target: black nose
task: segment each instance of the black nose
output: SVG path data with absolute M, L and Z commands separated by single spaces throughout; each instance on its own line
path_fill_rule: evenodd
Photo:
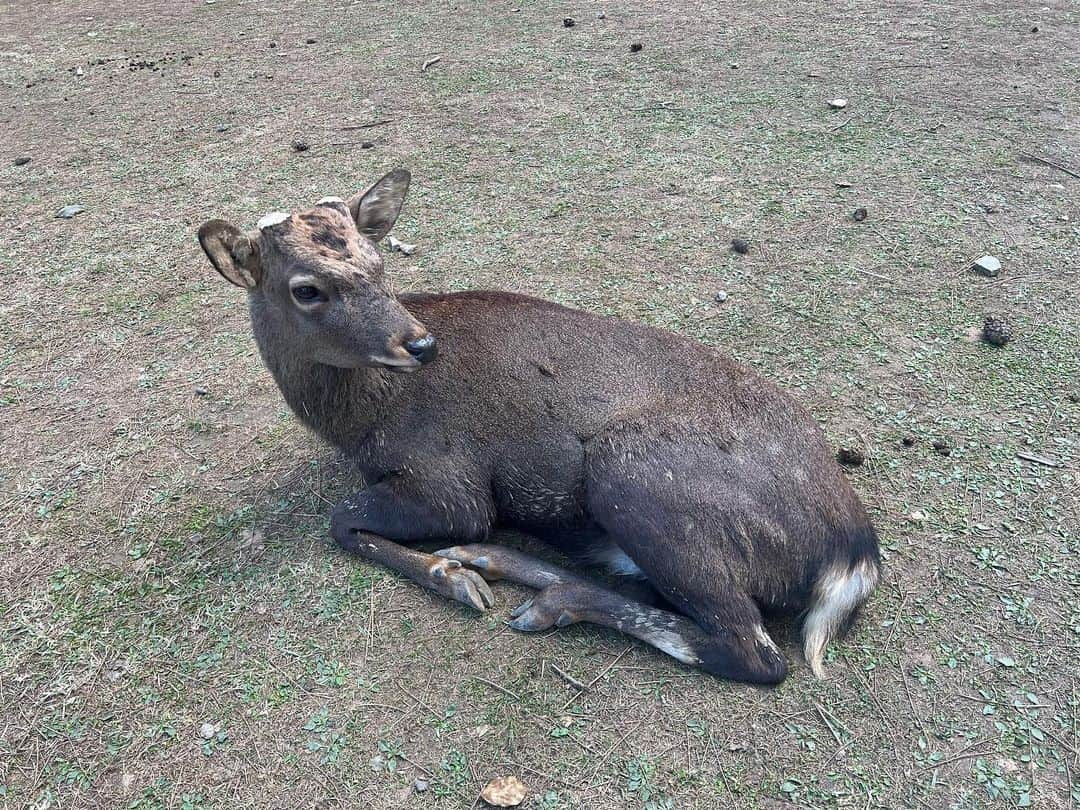
M 404 347 L 408 353 L 422 364 L 429 363 L 437 357 L 438 351 L 436 340 L 431 334 L 427 334 L 420 338 L 412 340 L 404 344 Z

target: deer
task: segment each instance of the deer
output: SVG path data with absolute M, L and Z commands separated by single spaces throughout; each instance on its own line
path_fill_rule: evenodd
M 268 213 L 249 233 L 216 218 L 197 230 L 200 245 L 220 276 L 246 290 L 253 335 L 264 362 L 297 420 L 355 462 L 364 487 L 341 501 L 330 513 L 330 535 L 343 550 L 481 612 L 495 606 L 490 584 L 503 580 L 530 587 L 536 594 L 510 614 L 510 627 L 529 633 L 586 621 L 636 638 L 681 662 L 723 679 L 775 686 L 788 675 L 787 660 L 764 626 L 766 616 L 801 620 L 803 654 L 814 676 L 822 677 L 828 644 L 846 630 L 879 581 L 881 566 L 876 530 L 811 415 L 781 388 L 713 348 L 668 331 L 519 294 L 485 290 L 394 295 L 378 247 L 400 214 L 412 176 L 397 168 L 351 198 L 328 197 L 301 211 Z M 569 568 L 490 540 L 497 528 L 519 531 L 546 543 L 570 561 Z M 595 567 L 613 576 L 592 576 Z

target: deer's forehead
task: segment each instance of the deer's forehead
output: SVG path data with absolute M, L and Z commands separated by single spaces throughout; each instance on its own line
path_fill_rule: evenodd
M 269 241 L 276 251 L 287 259 L 298 261 L 308 266 L 334 275 L 370 277 L 378 271 L 381 261 L 377 251 L 369 241 L 360 237 L 343 203 L 336 200 L 323 200 L 313 208 L 302 212 L 290 214 L 281 213 L 269 214 L 261 219 L 259 225 L 263 239 Z

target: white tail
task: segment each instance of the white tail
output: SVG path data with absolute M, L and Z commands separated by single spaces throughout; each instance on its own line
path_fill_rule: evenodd
M 815 676 L 819 678 L 825 677 L 822 661 L 827 645 L 840 631 L 853 611 L 868 597 L 878 583 L 879 567 L 873 559 L 863 559 L 850 566 L 846 563 L 835 563 L 820 576 L 815 586 L 811 607 L 803 625 L 804 655 Z

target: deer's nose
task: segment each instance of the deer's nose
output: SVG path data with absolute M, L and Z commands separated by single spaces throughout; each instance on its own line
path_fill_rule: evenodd
M 432 361 L 437 357 L 438 351 L 436 340 L 429 332 L 422 337 L 410 341 L 404 344 L 404 348 L 411 356 L 422 364 L 426 364 Z

